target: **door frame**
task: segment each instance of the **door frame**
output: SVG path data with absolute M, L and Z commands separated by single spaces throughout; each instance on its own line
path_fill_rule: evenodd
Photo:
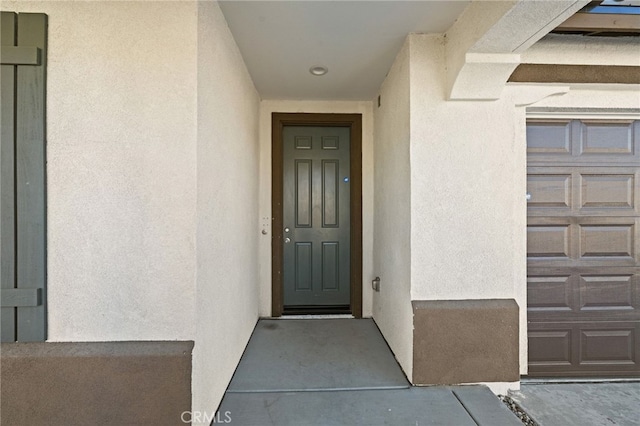
M 350 236 L 351 241 L 350 248 L 350 307 L 352 314 L 355 318 L 362 318 L 362 164 L 362 114 L 324 114 L 302 113 L 272 113 L 272 268 L 272 317 L 278 317 L 283 314 L 284 306 L 283 275 L 283 182 L 284 178 L 282 129 L 287 126 L 348 127 L 350 131 Z

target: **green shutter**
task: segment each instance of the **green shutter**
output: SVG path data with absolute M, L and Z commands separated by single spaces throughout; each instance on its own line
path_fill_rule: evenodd
M 45 116 L 47 25 L 47 17 L 43 14 L 1 12 L 0 41 L 1 84 L 0 101 L 0 134 L 1 138 L 0 155 L 0 208 L 1 212 L 0 233 L 1 240 L 0 261 L 1 341 L 46 341 L 46 147 Z

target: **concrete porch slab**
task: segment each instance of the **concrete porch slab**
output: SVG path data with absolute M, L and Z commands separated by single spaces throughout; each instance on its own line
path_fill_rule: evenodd
M 381 334 L 372 320 L 341 319 L 325 319 L 301 320 L 263 320 L 259 321 L 218 411 L 219 418 L 229 420 L 233 424 L 248 426 L 275 425 L 279 426 L 382 425 L 412 426 L 435 425 L 470 426 L 478 425 L 495 426 L 522 426 L 520 420 L 485 386 L 411 387 L 402 372 Z
M 334 391 L 348 390 L 400 389 L 410 387 L 408 382 L 373 320 L 369 319 L 319 319 L 301 320 L 260 320 L 257 325 L 228 389 L 227 393 L 246 392 Z
M 244 425 L 370 425 L 384 424 L 403 425 L 431 425 L 454 424 L 461 426 L 476 426 L 474 422 L 451 392 L 445 389 L 412 388 L 397 390 L 386 390 L 279 393 L 226 394 L 219 412 L 228 412 L 233 422 Z
M 522 426 L 521 422 L 484 386 L 466 386 L 453 388 L 437 387 L 414 387 L 407 389 L 305 392 L 253 393 L 227 393 L 218 411 L 231 418 L 232 423 L 246 426 L 261 425 L 296 426 L 327 425 L 365 425 L 372 426 L 376 425 L 419 426 L 439 425 L 472 426 L 480 425 L 493 426 Z M 455 393 L 461 391 L 462 400 Z

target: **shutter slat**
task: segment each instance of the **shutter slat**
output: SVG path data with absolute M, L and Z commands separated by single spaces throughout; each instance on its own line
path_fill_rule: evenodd
M 40 50 L 35 47 L 4 46 L 3 46 L 2 45 L 0 52 L 0 65 L 40 65 Z
M 15 266 L 15 194 L 14 190 L 15 164 L 15 132 L 14 122 L 15 114 L 15 66 L 2 65 L 0 71 L 0 216 L 0 289 L 12 289 L 16 287 Z M 12 307 L 2 308 L 0 310 L 0 341 L 5 342 L 11 342 L 16 340 L 16 309 Z M 4 45 L 13 46 L 15 42 L 16 13 L 2 12 L 0 18 L 0 42 Z
M 36 47 L 42 51 L 41 66 L 17 65 L 17 72 L 16 153 L 17 247 L 17 288 L 24 289 L 40 288 L 42 292 L 42 299 L 46 301 L 45 283 L 46 279 L 46 171 L 45 97 L 47 16 L 43 14 L 20 13 L 18 17 L 17 46 Z M 17 341 L 42 341 L 46 339 L 46 302 L 38 306 L 21 307 L 17 308 Z
M 36 289 L 4 289 L 0 290 L 0 304 L 2 308 L 13 307 L 34 307 L 42 305 L 42 289 L 38 288 Z

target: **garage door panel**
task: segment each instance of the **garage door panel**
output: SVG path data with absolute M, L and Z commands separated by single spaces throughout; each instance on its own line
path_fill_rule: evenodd
M 578 196 L 576 216 L 583 216 L 636 217 L 640 216 L 640 168 L 636 167 L 620 167 L 616 168 L 606 167 L 578 167 L 574 169 L 577 174 L 575 191 Z
M 547 258 L 564 259 L 568 260 L 571 256 L 570 251 L 570 225 L 532 225 L 527 227 L 527 252 L 529 258 Z
M 625 377 L 640 377 L 640 322 L 531 322 L 528 327 L 529 375 L 540 377 L 604 377 L 608 376 Z
M 636 154 L 634 140 L 634 121 L 583 121 L 581 124 L 579 151 L 580 156 L 590 156 L 594 155 L 605 156 L 613 156 L 632 157 Z
M 640 266 L 640 218 L 611 217 L 529 217 L 527 229 L 527 260 L 530 267 L 548 266 L 585 267 L 614 266 L 618 267 L 629 266 Z
M 640 321 L 640 270 L 635 267 L 578 267 L 574 268 L 560 267 L 529 267 L 527 281 L 528 315 L 529 321 L 602 321 L 606 320 L 627 321 Z
M 554 328 L 539 330 L 530 330 L 528 335 L 529 347 L 528 352 L 530 365 L 552 365 L 557 366 L 570 367 L 572 363 L 572 327 L 569 325 L 558 324 L 558 327 Z
M 574 267 L 607 267 L 640 266 L 640 218 L 630 217 L 610 217 L 529 217 L 527 229 L 527 262 L 530 267 L 555 267 L 559 266 Z
M 581 209 L 617 209 L 635 210 L 636 204 L 635 198 L 636 178 L 634 174 L 609 174 L 581 173 Z
M 527 179 L 527 192 L 530 196 L 530 200 L 528 203 L 529 208 L 537 208 L 550 209 L 548 208 L 560 209 L 565 212 L 571 208 L 571 200 L 572 178 L 571 174 L 528 174 Z
M 634 166 L 640 158 L 640 125 L 638 121 L 624 120 L 536 120 L 527 122 L 527 144 L 528 160 L 530 165 L 548 164 L 563 165 L 593 165 Z
M 538 120 L 527 123 L 528 151 L 527 186 L 528 196 L 527 247 L 527 308 L 529 343 L 529 374 L 535 376 L 615 376 L 640 377 L 640 121 L 618 120 Z
M 567 275 L 559 276 L 529 276 L 527 279 L 527 293 L 528 307 L 529 311 L 562 311 L 564 312 L 573 310 L 572 293 L 573 293 L 571 281 L 572 277 Z
M 629 223 L 625 224 L 593 225 L 580 224 L 580 239 L 579 243 L 580 249 L 580 258 L 586 260 L 605 257 L 617 260 L 629 260 L 633 261 L 635 257 L 635 228 L 634 223 Z
M 580 278 L 580 310 L 584 312 L 589 311 L 633 310 L 638 308 L 637 301 L 634 296 L 636 292 L 637 280 L 633 275 L 582 275 Z
M 550 154 L 554 158 L 561 156 L 570 157 L 572 153 L 572 139 L 571 134 L 572 128 L 570 120 L 555 120 L 551 121 L 532 121 L 527 124 L 527 151 L 530 156 L 535 156 L 542 159 Z
M 611 267 L 630 266 L 640 266 L 640 217 L 617 217 L 611 216 L 606 218 L 602 217 L 594 217 L 576 218 L 577 242 L 578 265 L 585 266 L 607 266 Z
M 634 327 L 615 327 L 608 329 L 599 328 L 591 329 L 588 328 L 580 330 L 580 346 L 581 350 L 579 363 L 582 365 L 589 364 L 621 364 L 634 365 L 637 358 L 636 351 Z
M 564 217 L 568 216 L 583 217 L 600 217 L 605 216 L 628 217 L 636 217 L 640 215 L 640 172 L 637 167 L 609 167 L 579 166 L 569 167 L 529 167 L 527 175 L 528 211 L 528 217 Z

